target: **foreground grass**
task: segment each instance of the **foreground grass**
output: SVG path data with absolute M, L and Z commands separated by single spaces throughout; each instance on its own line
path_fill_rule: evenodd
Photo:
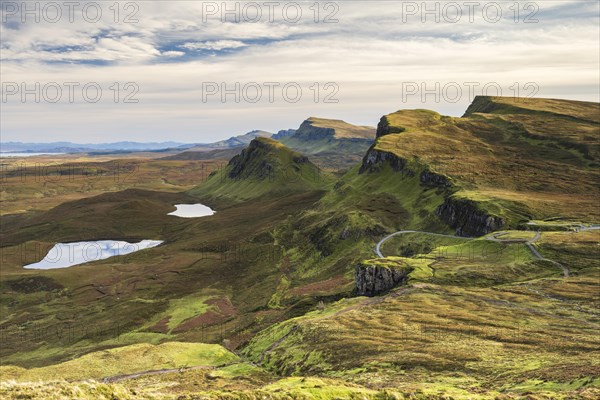
M 125 374 L 133 374 L 142 371 L 181 368 L 192 366 L 216 366 L 231 363 L 238 360 L 237 356 L 218 345 L 212 344 L 171 342 L 167 342 L 159 345 L 155 345 L 143 343 L 105 350 L 88 354 L 70 361 L 45 367 L 28 369 L 4 366 L 0 368 L 3 379 L 13 379 L 17 381 L 41 381 L 98 379 Z
M 522 393 L 503 393 L 499 392 L 475 393 L 447 386 L 448 382 L 434 382 L 410 389 L 384 389 L 374 390 L 338 379 L 302 377 L 280 379 L 273 383 L 243 389 L 232 387 L 217 389 L 213 378 L 201 387 L 189 390 L 180 390 L 178 381 L 160 378 L 152 382 L 145 381 L 143 385 L 130 382 L 108 384 L 91 381 L 73 383 L 63 382 L 30 383 L 4 382 L 0 383 L 0 395 L 4 399 L 32 399 L 61 400 L 67 398 L 75 398 L 83 400 L 128 400 L 132 399 L 167 400 L 190 400 L 194 399 L 211 400 L 223 399 L 236 400 L 287 400 L 291 399 L 310 400 L 350 399 L 357 400 L 512 400 L 520 399 L 535 400 L 596 400 L 600 394 L 600 390 L 592 388 L 576 389 L 559 394 L 552 390 L 544 391 L 534 387 L 524 387 Z M 530 382 L 535 386 L 539 382 Z

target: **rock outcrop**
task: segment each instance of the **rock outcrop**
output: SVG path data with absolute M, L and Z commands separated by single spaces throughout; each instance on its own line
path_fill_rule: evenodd
M 296 130 L 294 129 L 288 129 L 286 130 L 281 130 L 271 136 L 271 138 L 275 140 L 279 140 L 284 138 L 293 136 L 296 132 Z
M 375 128 L 364 126 L 353 125 L 340 120 L 325 119 L 319 118 L 311 117 L 302 123 L 293 136 L 305 140 L 340 139 L 358 142 L 368 141 L 372 143 L 375 135 Z
M 301 137 L 306 140 L 316 140 L 326 138 L 333 138 L 335 135 L 335 130 L 332 128 L 315 126 L 310 119 L 304 121 L 294 135 L 297 137 Z
M 450 226 L 456 230 L 456 235 L 461 236 L 481 236 L 493 231 L 501 229 L 505 226 L 506 221 L 500 217 L 491 215 L 478 207 L 474 201 L 466 199 L 460 199 L 453 197 L 447 197 L 445 201 L 436 210 L 436 215 Z
M 503 218 L 492 215 L 478 207 L 476 201 L 452 197 L 455 188 L 451 179 L 444 175 L 431 171 L 426 167 L 419 167 L 423 168 L 419 176 L 420 185 L 424 188 L 442 190 L 445 196 L 445 201 L 436 208 L 436 214 L 441 220 L 456 230 L 456 234 L 460 236 L 480 236 L 499 229 L 505 226 L 506 222 Z M 416 175 L 415 166 L 409 164 L 407 160 L 388 151 L 377 150 L 374 144 L 367 152 L 359 169 L 359 174 L 366 173 L 375 173 L 381 171 L 387 163 L 393 170 L 411 177 Z
M 401 127 L 398 127 L 390 125 L 389 121 L 387 117 L 388 116 L 383 116 L 380 120 L 377 126 L 376 137 L 377 138 L 390 134 L 401 133 L 405 131 L 405 128 Z
M 428 170 L 424 170 L 420 175 L 420 181 L 421 185 L 426 187 L 433 188 L 431 187 L 448 189 L 453 186 L 449 178 L 445 176 Z
M 402 265 L 395 266 L 361 263 L 355 267 L 355 273 L 356 293 L 360 296 L 373 296 L 388 292 L 391 289 L 405 283 L 408 279 L 408 275 L 413 269 Z
M 264 157 L 265 150 L 268 150 L 269 145 L 257 140 L 253 140 L 240 154 L 233 157 L 228 164 L 231 168 L 228 175 L 232 179 L 239 179 L 253 176 L 259 179 L 265 179 L 273 174 L 274 165 L 266 159 Z
M 299 164 L 305 164 L 309 163 L 308 158 L 298 153 L 293 152 L 282 145 L 278 142 L 269 138 L 260 137 L 251 141 L 250 144 L 237 155 L 232 158 L 228 164 L 230 168 L 228 175 L 230 179 L 238 179 L 255 178 L 261 180 L 274 177 L 277 169 L 283 168 L 279 159 L 279 153 L 284 152 L 289 153 L 289 157 L 294 161 L 291 167 L 298 169 Z
M 410 176 L 414 176 L 414 171 L 405 168 L 407 164 L 406 160 L 390 152 L 375 149 L 375 145 L 371 147 L 363 158 L 362 164 L 359 170 L 359 174 L 366 172 L 371 173 L 380 171 L 384 166 L 385 164 L 389 164 L 395 172 L 402 172 Z

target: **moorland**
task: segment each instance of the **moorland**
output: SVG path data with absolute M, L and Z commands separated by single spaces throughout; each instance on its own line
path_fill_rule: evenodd
M 370 128 L 322 118 L 308 118 L 296 132 L 276 140 L 262 134 L 233 149 L 187 149 L 171 154 L 154 153 L 57 155 L 2 159 L 0 314 L 0 398 L 158 399 L 367 399 L 597 399 L 600 395 L 600 202 L 600 104 L 568 100 L 477 97 L 462 117 L 443 116 L 432 110 L 400 110 L 385 115 Z M 40 261 L 55 243 L 104 240 L 162 240 L 160 247 L 56 270 L 23 269 L 24 265 Z M 217 212 L 199 219 L 170 216 L 177 204 L 203 203 Z

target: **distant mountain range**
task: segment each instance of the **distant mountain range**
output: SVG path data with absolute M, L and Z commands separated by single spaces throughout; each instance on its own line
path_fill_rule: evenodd
M 67 142 L 37 143 L 7 142 L 0 145 L 0 152 L 17 153 L 76 153 L 107 154 L 137 152 L 169 152 L 178 154 L 166 156 L 169 159 L 182 159 L 186 160 L 201 159 L 230 158 L 249 145 L 251 141 L 257 138 L 270 138 L 281 142 L 296 151 L 306 154 L 315 156 L 315 161 L 319 164 L 325 165 L 334 164 L 341 167 L 346 167 L 357 162 L 374 141 L 376 128 L 349 124 L 340 120 L 311 117 L 302 123 L 298 129 L 291 129 L 281 130 L 276 133 L 260 130 L 254 130 L 247 133 L 211 143 L 191 144 L 171 141 L 146 143 L 125 141 L 112 143 L 86 144 Z M 341 166 L 340 155 L 344 161 Z
M 274 139 L 284 144 L 293 150 L 311 156 L 311 160 L 321 167 L 338 170 L 348 168 L 357 163 L 373 143 L 376 137 L 376 127 L 353 125 L 340 120 L 311 117 L 302 122 L 298 129 L 281 130 L 275 134 L 265 131 L 257 130 L 225 140 L 210 144 L 203 144 L 195 146 L 175 155 L 164 157 L 171 160 L 201 160 L 223 158 L 230 158 L 239 153 L 253 140 L 260 137 Z
M 282 130 L 275 134 L 266 131 L 258 130 L 254 130 L 242 135 L 234 136 L 227 139 L 211 143 L 197 144 L 199 143 L 186 143 L 170 141 L 164 142 L 136 142 L 124 141 L 111 143 L 87 144 L 68 142 L 54 142 L 46 143 L 24 142 L 2 142 L 0 145 L 0 152 L 15 153 L 13 152 L 26 153 L 36 153 L 40 152 L 57 153 L 78 153 L 101 152 L 123 152 L 176 150 L 207 151 L 218 149 L 227 149 L 247 146 L 255 137 L 272 137 L 277 140 L 293 135 L 295 130 L 289 129 L 287 130 Z
M 228 139 L 219 141 L 212 143 L 198 144 L 188 149 L 190 151 L 208 151 L 216 149 L 225 149 L 243 146 L 247 146 L 254 138 L 259 137 L 271 137 L 273 133 L 261 130 L 254 130 L 244 134 L 232 137 Z
M 66 153 L 94 152 L 101 151 L 153 151 L 167 149 L 173 149 L 184 150 L 195 145 L 176 142 L 153 142 L 147 143 L 124 141 L 120 142 L 93 144 L 84 144 L 68 142 L 34 143 L 12 142 L 4 142 L 0 144 L 0 152 L 35 152 Z

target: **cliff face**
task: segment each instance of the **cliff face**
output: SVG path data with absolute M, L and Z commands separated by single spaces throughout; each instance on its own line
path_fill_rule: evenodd
M 405 284 L 408 279 L 408 275 L 412 270 L 408 268 L 398 268 L 378 265 L 358 264 L 355 269 L 355 278 L 357 295 L 362 296 L 373 296 L 384 293 L 398 285 Z
M 327 138 L 333 138 L 335 135 L 335 131 L 333 128 L 321 127 L 316 126 L 309 120 L 305 120 L 300 126 L 298 130 L 296 131 L 295 136 L 300 137 L 307 140 L 317 140 Z
M 499 217 L 490 215 L 486 212 L 478 208 L 475 202 L 467 199 L 457 199 L 452 197 L 448 197 L 443 204 L 436 209 L 436 213 L 442 220 L 455 229 L 458 236 L 481 236 L 490 232 L 503 228 L 506 223 L 505 220 Z
M 448 177 L 426 170 L 421 173 L 420 178 L 421 185 L 432 188 L 434 187 L 441 188 L 449 189 L 453 186 L 451 182 Z
M 353 125 L 340 120 L 334 120 L 311 117 L 303 122 L 293 136 L 296 138 L 306 140 L 315 140 L 330 139 L 343 140 L 357 142 L 372 142 L 375 135 L 375 128 Z
M 435 213 L 441 220 L 456 230 L 456 234 L 460 236 L 480 236 L 501 228 L 506 225 L 506 220 L 490 214 L 479 208 L 474 201 L 459 199 L 450 196 L 456 191 L 452 180 L 446 176 L 431 171 L 425 167 L 419 175 L 419 183 L 423 190 L 434 189 L 442 191 L 445 198 L 444 202 L 436 208 Z M 359 170 L 359 174 L 368 173 L 376 173 L 382 170 L 387 163 L 395 171 L 410 177 L 416 176 L 417 171 L 407 160 L 388 151 L 377 150 L 374 144 L 366 154 Z
M 233 157 L 228 164 L 230 168 L 228 176 L 232 179 L 255 178 L 262 180 L 268 178 L 273 178 L 277 169 L 284 170 L 287 166 L 293 170 L 299 170 L 300 166 L 311 163 L 307 157 L 299 153 L 293 152 L 276 141 L 271 139 L 262 137 L 255 139 L 239 154 Z M 290 165 L 285 165 L 284 159 L 288 159 L 291 161 Z M 286 172 L 292 172 L 291 170 Z
M 377 150 L 372 145 L 363 158 L 361 166 L 359 169 L 359 174 L 366 173 L 374 173 L 382 170 L 385 164 L 390 165 L 394 171 L 402 173 L 409 176 L 415 176 L 416 171 L 408 166 L 407 160 L 388 151 Z M 442 188 L 447 190 L 451 189 L 453 185 L 449 178 L 443 175 L 424 169 L 420 175 L 420 185 L 427 188 Z
M 406 169 L 405 168 L 407 164 L 406 160 L 395 155 L 389 152 L 377 150 L 372 145 L 363 158 L 362 164 L 359 170 L 359 174 L 366 172 L 371 173 L 379 171 L 383 168 L 386 163 L 392 167 L 394 171 L 399 172 L 401 171 L 411 176 L 414 176 L 414 171 Z
M 499 104 L 494 103 L 491 97 L 487 96 L 476 96 L 465 112 L 463 116 L 464 118 L 474 113 L 492 113 L 497 110 L 502 108 Z
M 378 138 L 385 135 L 391 134 L 400 133 L 405 131 L 405 129 L 401 127 L 397 127 L 390 125 L 389 121 L 387 117 L 388 116 L 383 116 L 380 120 L 377 126 L 376 137 Z
M 238 179 L 253 176 L 259 179 L 264 179 L 272 175 L 275 167 L 274 163 L 269 161 L 269 157 L 264 157 L 270 150 L 270 144 L 257 140 L 253 140 L 248 147 L 243 150 L 240 154 L 233 157 L 228 164 L 231 168 L 228 175 L 232 179 Z
M 293 136 L 296 132 L 296 130 L 294 129 L 288 129 L 286 130 L 281 130 L 271 136 L 271 138 L 275 140 L 279 140 L 284 138 Z

